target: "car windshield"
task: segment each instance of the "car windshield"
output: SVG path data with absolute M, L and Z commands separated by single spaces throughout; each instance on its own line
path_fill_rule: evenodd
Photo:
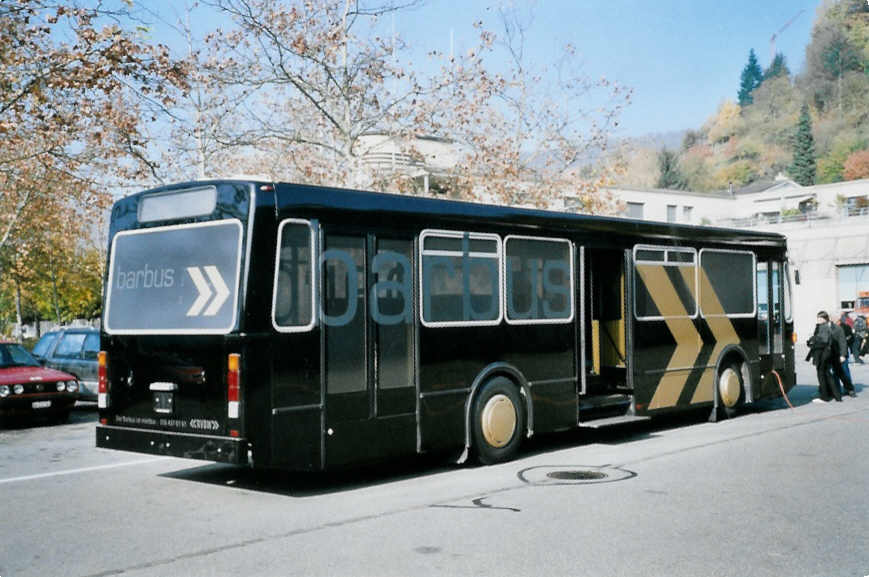
M 33 348 L 32 353 L 37 356 L 45 356 L 48 352 L 52 345 L 56 340 L 59 334 L 53 332 L 43 335 Z
M 21 345 L 15 344 L 0 344 L 0 368 L 16 367 L 23 366 L 39 366 L 39 364 L 32 355 L 25 350 Z

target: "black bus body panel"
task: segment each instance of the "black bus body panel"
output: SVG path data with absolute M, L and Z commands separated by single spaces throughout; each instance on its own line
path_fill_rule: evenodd
M 103 348 L 109 352 L 112 406 L 99 414 L 106 422 L 97 435 L 100 446 L 183 456 L 206 453 L 214 461 L 214 450 L 200 451 L 203 431 L 194 432 L 150 422 L 155 403 L 145 381 L 174 378 L 166 373 L 184 366 L 204 369 L 207 383 L 186 387 L 178 405 L 188 423 L 197 411 L 217 423 L 214 435 L 237 449 L 229 462 L 245 462 L 248 449 L 256 466 L 303 470 L 316 470 L 416 452 L 459 451 L 465 446 L 465 427 L 471 386 L 489 366 L 503 367 L 530 392 L 534 433 L 558 430 L 577 425 L 580 380 L 578 367 L 581 302 L 575 302 L 572 323 L 512 325 L 502 320 L 497 326 L 427 327 L 420 323 L 418 246 L 412 243 L 413 283 L 413 368 L 408 384 L 412 399 L 403 393 L 378 391 L 371 356 L 365 362 L 365 390 L 348 403 L 359 408 L 341 414 L 340 403 L 327 404 L 326 328 L 321 323 L 306 332 L 277 333 L 271 319 L 278 228 L 284 219 L 316 220 L 320 243 L 329 239 L 323 235 L 356 235 L 366 248 L 365 275 L 382 236 L 416 242 L 422 229 L 435 229 L 568 239 L 578 253 L 580 247 L 623 252 L 640 243 L 730 249 L 748 246 L 762 258 L 785 260 L 785 243 L 780 235 L 499 207 L 404 196 L 288 184 L 260 191 L 260 183 L 214 183 L 219 189 L 219 215 L 154 223 L 153 227 L 235 217 L 244 224 L 243 277 L 238 327 L 226 336 L 136 336 L 103 334 Z M 629 319 L 633 341 L 631 366 L 638 415 L 647 411 L 677 343 L 665 322 Z M 757 386 L 754 398 L 777 394 L 763 377 L 771 368 L 757 360 L 756 319 L 734 319 L 733 326 Z M 225 374 L 228 353 L 242 354 L 242 413 L 237 422 L 227 418 Z M 673 405 L 658 407 L 661 413 L 693 404 L 697 391 L 707 384 L 710 368 L 689 371 Z M 136 200 L 141 194 L 116 203 L 111 233 L 150 226 L 137 223 Z M 701 317 L 691 321 L 700 341 L 697 364 L 714 365 L 715 333 Z M 178 435 L 191 435 L 181 454 L 172 451 L 183 444 L 159 447 L 161 433 L 178 441 Z M 109 435 L 114 441 L 100 440 L 102 432 L 129 426 L 129 435 Z M 365 338 L 376 339 L 367 301 Z M 244 202 L 248 190 L 257 190 L 255 210 Z M 793 346 L 785 347 L 786 366 L 793 367 Z M 793 375 L 782 374 L 785 390 L 793 386 Z M 143 380 L 126 382 L 131 368 Z M 180 184 L 158 190 L 182 189 L 193 184 Z M 573 272 L 577 285 L 581 281 L 579 267 Z M 788 343 L 792 323 L 785 330 Z
M 238 465 L 248 464 L 247 444 L 245 440 L 226 437 L 174 433 L 165 431 L 141 429 L 126 427 L 98 425 L 96 429 L 96 446 L 102 448 L 165 456 L 212 461 Z

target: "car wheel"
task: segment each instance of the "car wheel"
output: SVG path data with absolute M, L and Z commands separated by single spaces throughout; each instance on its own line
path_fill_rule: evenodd
M 514 457 L 520 447 L 525 428 L 525 413 L 521 396 L 516 385 L 506 377 L 495 377 L 484 384 L 475 399 L 472 414 L 473 440 L 475 451 L 480 462 L 486 465 L 507 461 Z

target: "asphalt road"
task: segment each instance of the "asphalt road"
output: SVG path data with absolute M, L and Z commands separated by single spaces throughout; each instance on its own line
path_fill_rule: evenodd
M 709 424 L 701 414 L 600 431 L 582 430 L 530 440 L 518 461 L 491 467 L 458 466 L 429 459 L 336 474 L 312 475 L 258 475 L 248 470 L 206 463 L 94 449 L 95 408 L 77 408 L 69 424 L 22 426 L 0 432 L 0 577 L 54 576 L 345 575 L 409 576 L 450 575 L 747 576 L 869 576 L 869 444 L 869 366 L 854 367 L 860 397 L 823 405 L 809 402 L 816 392 L 811 371 L 801 365 L 800 384 L 792 393 L 793 411 L 783 401 L 767 402 L 732 420 Z

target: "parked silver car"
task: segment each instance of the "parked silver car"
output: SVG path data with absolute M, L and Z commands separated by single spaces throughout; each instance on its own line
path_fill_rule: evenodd
M 100 335 L 98 329 L 88 328 L 64 328 L 44 334 L 33 348 L 32 354 L 46 366 L 71 374 L 79 381 L 79 396 L 80 400 L 96 401 L 98 394 L 98 353 L 100 349 Z

